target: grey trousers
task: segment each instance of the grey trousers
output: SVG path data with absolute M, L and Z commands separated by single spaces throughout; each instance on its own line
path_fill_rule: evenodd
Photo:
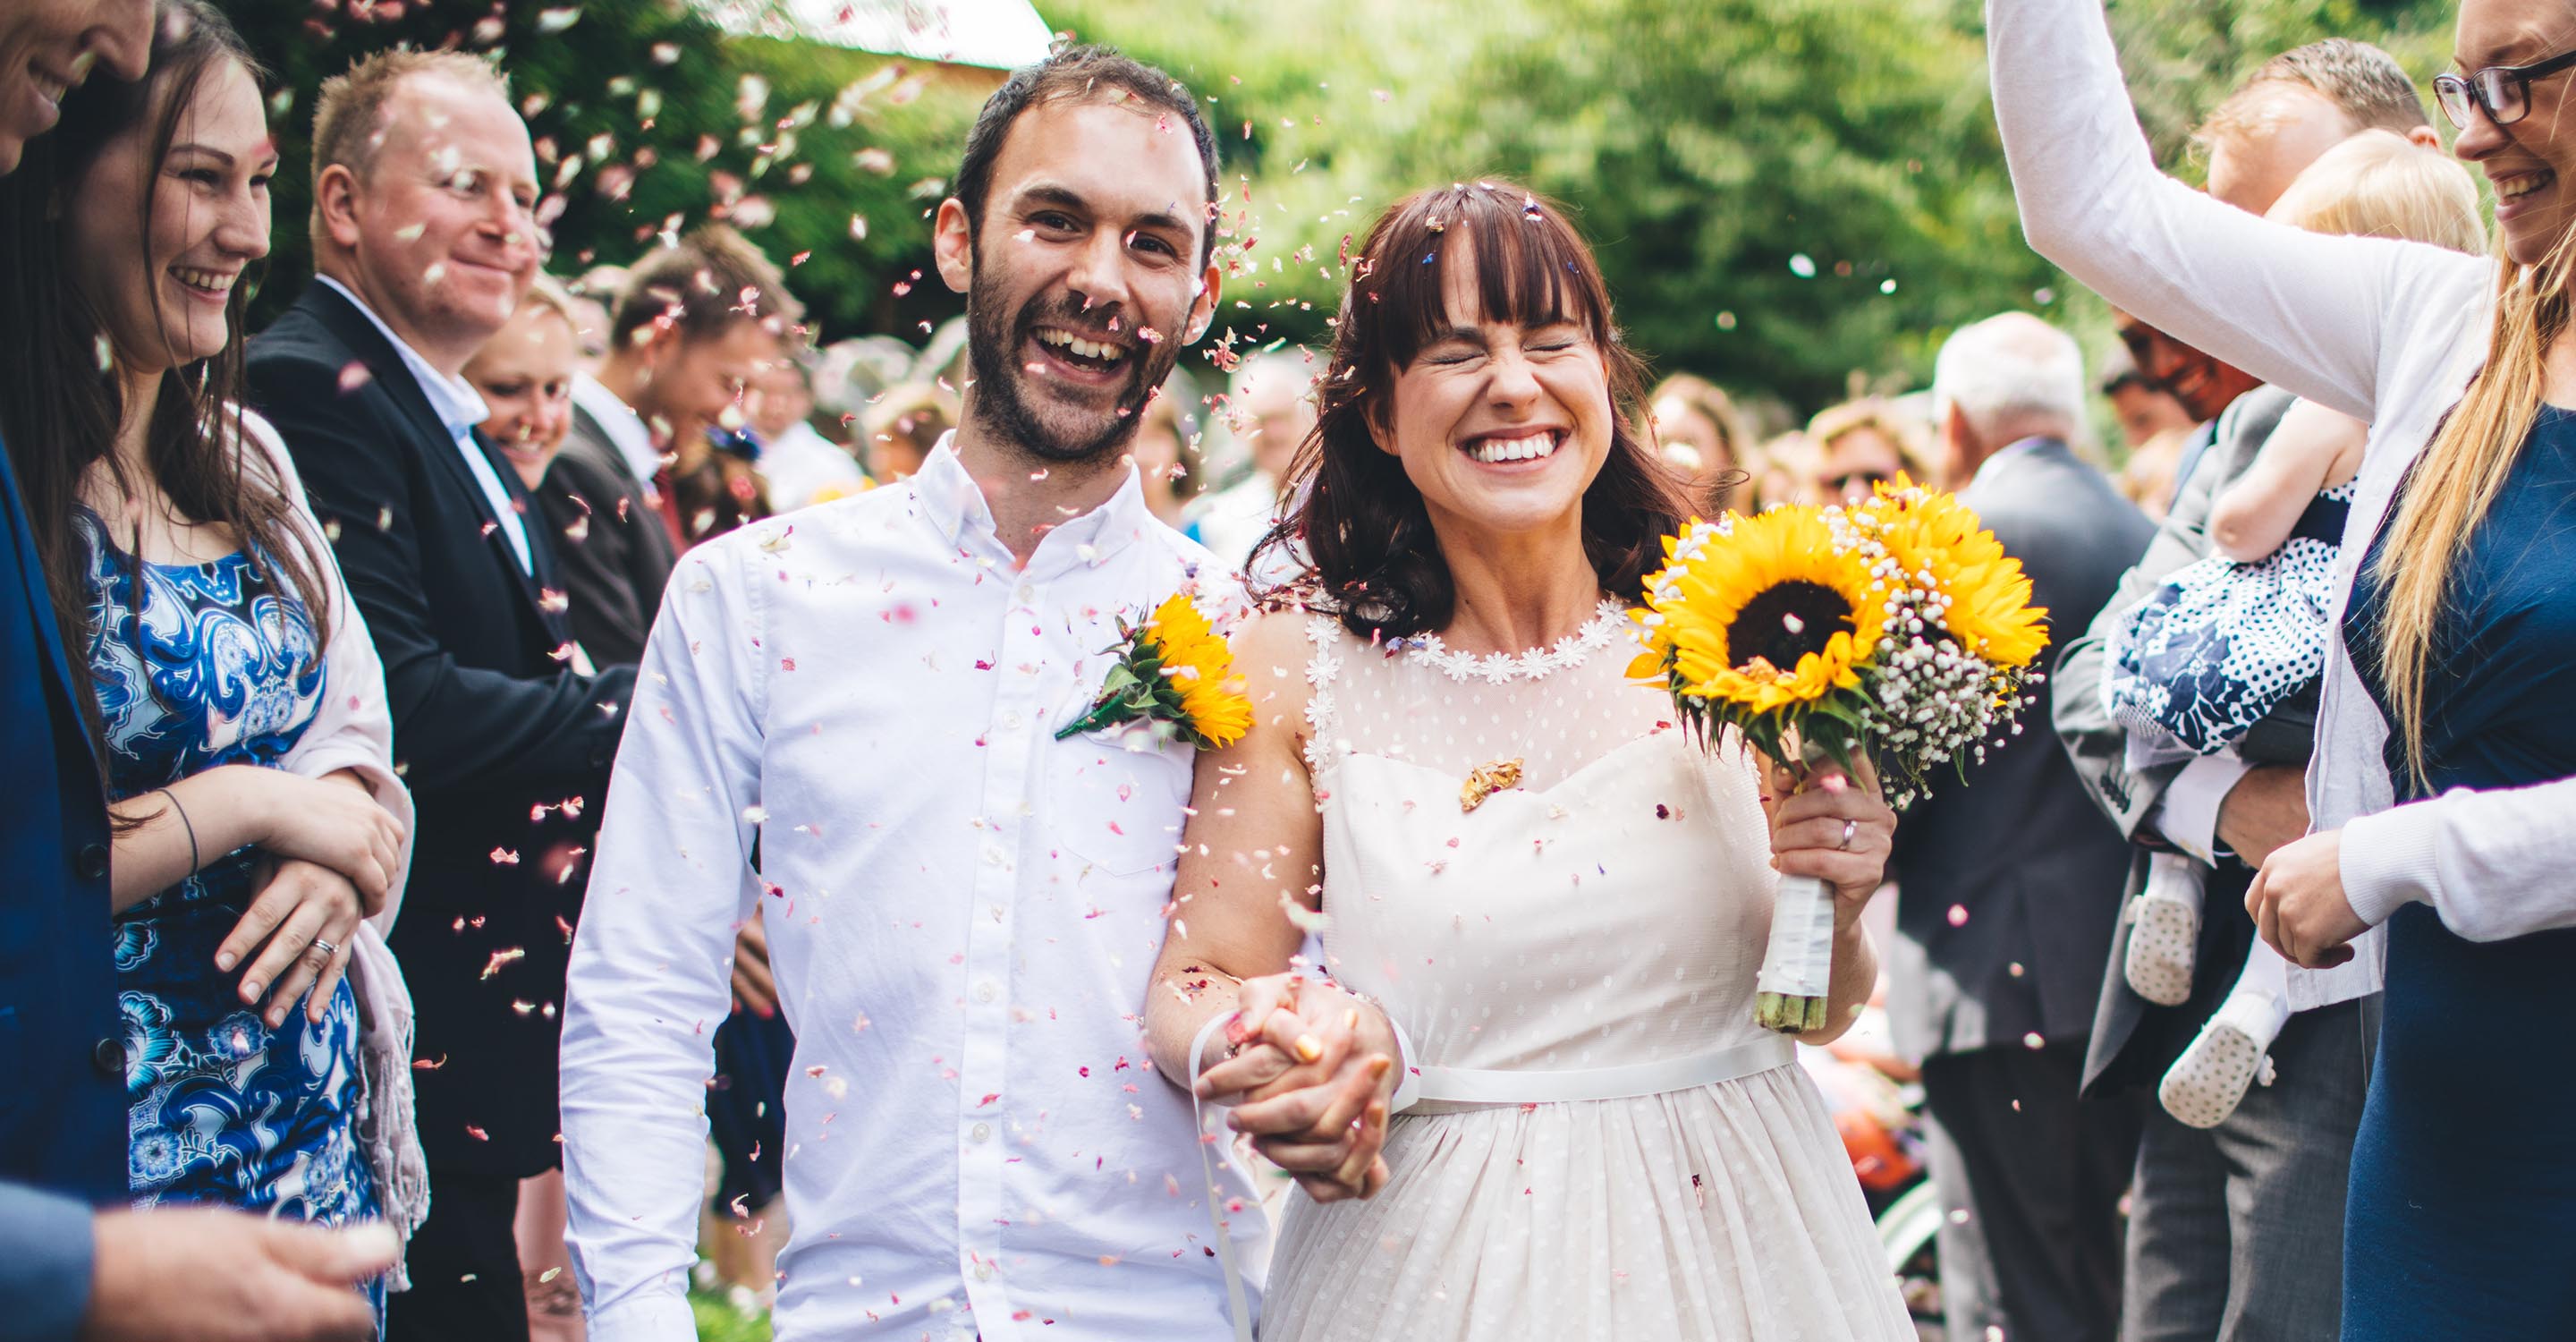
M 2012 1342 L 2112 1342 L 2122 1295 L 2119 1203 L 2136 1161 L 2140 1105 L 2137 1095 L 2079 1098 L 2084 1050 L 2082 1044 L 2051 1044 L 2039 1049 L 2008 1045 L 1928 1058 L 1923 1065 L 1931 1172 L 1953 1229 L 1963 1213 L 1983 1239 L 1983 1263 L 1953 1257 L 1959 1237 L 1945 1233 L 1940 1242 L 1943 1301 L 1953 1342 L 2001 1337 Z
M 2372 998 L 2293 1015 L 2270 1051 L 2278 1075 L 2274 1086 L 2253 1086 L 2233 1116 L 2212 1130 L 2193 1129 L 2151 1104 L 2138 1153 L 2127 1243 L 2122 1342 L 2317 1342 L 2339 1333 L 2345 1208 L 2351 1153 L 2366 1094 L 2369 1035 L 2377 1004 Z

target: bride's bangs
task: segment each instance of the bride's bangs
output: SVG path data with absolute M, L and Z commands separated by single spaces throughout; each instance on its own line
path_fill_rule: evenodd
M 1462 246 L 1477 271 L 1475 278 L 1482 320 L 1531 327 L 1574 321 L 1606 352 L 1615 341 L 1606 288 L 1589 251 L 1555 205 L 1518 187 L 1478 184 L 1423 192 L 1400 205 L 1371 253 L 1372 273 L 1354 283 L 1354 297 L 1367 293 L 1389 367 L 1403 369 L 1450 321 L 1444 292 L 1448 265 Z

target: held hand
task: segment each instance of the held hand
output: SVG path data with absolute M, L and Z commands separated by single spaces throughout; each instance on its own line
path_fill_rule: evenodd
M 90 1304 L 81 1337 L 91 1342 L 362 1342 L 376 1337 L 373 1312 L 353 1288 L 389 1269 L 399 1248 L 394 1232 L 379 1223 L 335 1231 L 211 1207 L 184 1207 L 141 1212 L 102 1212 L 93 1222 L 96 1248 Z
M 1307 983 L 1301 974 L 1284 973 L 1243 980 L 1238 990 L 1238 1011 L 1222 1032 L 1226 1049 L 1211 1052 L 1202 1060 L 1203 1068 L 1192 1089 L 1202 1101 L 1235 1104 L 1299 1067 L 1302 1054 L 1311 1050 L 1316 1061 L 1322 1059 L 1322 1039 L 1308 1034 L 1297 1008 Z
M 1884 881 L 1897 817 L 1881 798 L 1877 776 L 1865 760 L 1857 761 L 1857 775 L 1848 776 L 1831 763 L 1816 767 L 1801 787 L 1787 769 L 1764 759 L 1763 806 L 1769 818 L 1773 848 L 1772 866 L 1782 874 L 1818 877 L 1834 891 L 1837 926 L 1849 927 Z
M 258 835 L 253 842 L 276 857 L 298 859 L 325 866 L 347 878 L 361 896 L 368 916 L 382 910 L 398 867 L 404 825 L 362 789 L 335 782 L 304 778 L 278 769 L 250 767 L 245 770 L 260 790 Z
M 2301 838 L 2309 829 L 2304 770 L 2295 766 L 2267 765 L 2251 768 L 2238 780 L 2221 802 L 2216 823 L 2217 837 L 2249 865 L 2261 867 L 2275 851 Z
M 2293 963 L 2312 969 L 2328 968 L 2349 961 L 2355 954 L 2348 943 L 2369 926 L 2354 912 L 2341 884 L 2339 863 L 2340 830 L 2332 830 L 2301 838 L 2272 852 L 2247 891 L 2245 903 L 2263 939 Z
M 363 915 L 357 889 L 345 876 L 329 867 L 304 859 L 263 859 L 258 893 L 216 953 L 216 969 L 226 972 L 266 941 L 240 980 L 238 992 L 243 1004 L 257 1007 L 263 987 L 275 984 L 262 1015 L 272 1029 L 282 1026 L 296 999 L 311 988 L 307 1019 L 320 1022 L 353 954 L 353 943 Z
M 1301 1034 L 1288 1040 L 1290 1054 L 1303 1060 L 1281 1076 L 1251 1091 L 1232 1116 L 1232 1126 L 1253 1136 L 1255 1149 L 1292 1176 L 1320 1203 L 1373 1195 L 1390 1177 L 1380 1154 L 1387 1134 L 1391 1100 L 1398 1083 L 1400 1046 L 1379 1007 L 1325 985 L 1309 985 L 1301 996 L 1297 1018 Z M 1272 1029 L 1283 1023 L 1273 1015 Z
M 765 1018 L 773 1016 L 777 1008 L 777 994 L 769 959 L 764 925 L 756 909 L 754 916 L 743 924 L 738 932 L 731 979 L 733 995 L 737 1006 Z

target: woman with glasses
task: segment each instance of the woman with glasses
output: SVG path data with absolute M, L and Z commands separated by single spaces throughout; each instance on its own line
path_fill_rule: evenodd
M 1926 485 L 1940 483 L 1922 448 L 1927 428 L 1906 416 L 1892 402 L 1872 397 L 1852 401 L 1823 410 L 1808 424 L 1807 437 L 1813 445 L 1811 499 L 1820 504 L 1851 504 L 1870 497 L 1878 484 L 1892 482 L 1901 474 Z
M 2247 898 L 2263 935 L 2298 967 L 2385 955 L 2385 1014 L 2347 1200 L 2342 1336 L 2347 1341 L 2576 1337 L 2576 1153 L 2494 1140 L 2498 1116 L 2561 1114 L 2576 1106 L 2576 1070 L 2561 1028 L 2576 1007 L 2576 713 L 2576 408 L 2576 344 L 2568 340 L 2576 277 L 2576 100 L 2570 100 L 2576 31 L 2561 0 L 2466 0 L 2459 13 L 2456 71 L 2435 81 L 2444 111 L 2461 131 L 2455 150 L 2494 186 L 2500 256 L 2486 261 L 2418 243 L 2310 235 L 2233 210 L 2157 172 L 2131 114 L 2100 9 L 2070 0 L 1990 0 L 1989 29 L 1997 110 L 2031 244 L 2129 313 L 2262 378 L 2371 425 L 2332 582 L 2334 623 L 2308 787 L 2311 834 L 2268 859 Z

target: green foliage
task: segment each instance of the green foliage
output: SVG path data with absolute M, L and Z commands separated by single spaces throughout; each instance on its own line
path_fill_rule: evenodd
M 1207 99 L 1234 200 L 1251 190 L 1252 266 L 1228 281 L 1226 313 L 1244 339 L 1323 339 L 1342 285 L 1336 249 L 1406 190 L 1490 173 L 1507 176 L 1566 202 L 1593 238 L 1631 340 L 1664 370 L 1687 369 L 1807 412 L 1842 396 L 1854 381 L 1899 386 L 1922 380 L 1940 339 L 1959 324 L 2010 307 L 2032 308 L 2099 336 L 2100 310 L 2024 246 L 1986 95 L 1981 6 L 1974 0 L 1487 0 L 1394 6 L 1362 0 L 1202 0 L 1185 6 L 1127 0 L 1039 0 L 1050 23 L 1162 65 Z M 2188 129 L 2245 74 L 2277 51 L 2335 33 L 2381 41 L 2426 80 L 2448 46 L 2448 6 L 2432 0 L 2119 0 L 2113 10 L 2143 122 L 2169 165 L 2189 176 Z
M 1979 0 L 1299 0 L 1039 0 L 1049 24 L 1160 64 L 1199 93 L 1223 154 L 1231 258 L 1219 328 L 1237 345 L 1326 340 L 1344 277 L 1338 257 L 1383 207 L 1410 189 L 1492 173 L 1565 201 L 1597 245 L 1631 340 L 1662 369 L 1689 369 L 1806 412 L 1842 396 L 1855 381 L 1895 387 L 1921 380 L 1939 340 L 1959 323 L 2009 307 L 2031 307 L 2099 336 L 2100 310 L 2023 246 L 1986 96 Z M 494 5 L 485 19 L 466 5 L 234 0 L 235 20 L 283 77 L 276 253 L 256 324 L 290 300 L 305 274 L 306 134 L 317 84 L 360 54 L 398 41 L 492 52 L 522 95 L 556 207 L 557 271 L 634 259 L 665 229 L 728 213 L 781 262 L 827 336 L 886 331 L 912 338 L 961 306 L 929 272 L 927 219 L 995 73 L 915 65 L 808 43 L 728 38 L 680 0 Z M 2450 6 L 2442 0 L 2115 0 L 2113 13 L 2144 127 L 2172 168 L 2195 179 L 2188 130 L 2240 78 L 2274 52 L 2333 33 L 2382 41 L 2422 79 L 2447 55 Z
M 317 5 L 311 0 L 233 0 L 226 9 L 278 77 L 272 117 L 286 165 L 274 184 L 273 277 L 254 306 L 254 330 L 294 297 L 311 268 L 305 226 L 310 205 L 309 132 L 318 85 L 368 52 L 403 43 L 425 48 L 458 47 L 493 57 L 507 74 L 535 140 L 559 273 L 575 273 L 595 262 L 628 263 L 655 244 L 656 235 L 720 217 L 735 223 L 783 265 L 802 254 L 789 279 L 827 336 L 902 329 L 958 307 L 936 282 L 901 300 L 892 290 L 928 257 L 927 205 L 935 203 L 980 101 L 999 75 L 912 65 L 823 45 L 728 36 L 676 0 L 643 0 L 548 7 L 525 3 L 492 6 L 486 19 L 459 5 Z

